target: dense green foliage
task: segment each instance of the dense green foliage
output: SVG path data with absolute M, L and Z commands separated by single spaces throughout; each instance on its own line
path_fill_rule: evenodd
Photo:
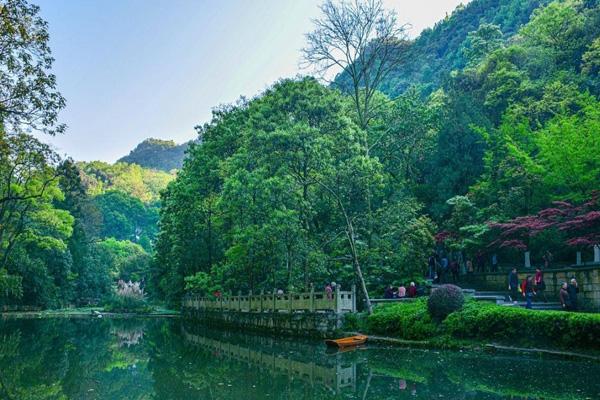
M 149 138 L 145 140 L 136 146 L 128 155 L 121 158 L 117 161 L 129 164 L 136 164 L 145 168 L 166 171 L 170 171 L 175 169 L 179 169 L 183 166 L 183 162 L 189 143 L 178 145 L 172 141 Z
M 517 307 L 508 307 L 471 300 L 467 302 L 462 310 L 450 313 L 443 322 L 437 323 L 433 321 L 427 309 L 427 300 L 419 299 L 413 302 L 405 302 L 376 308 L 374 314 L 368 317 L 366 324 L 368 332 L 392 335 L 400 338 L 414 340 L 427 340 L 437 344 L 448 343 L 448 337 L 455 340 L 470 339 L 485 341 L 494 341 L 515 345 L 547 345 L 555 347 L 590 349 L 600 346 L 600 316 L 596 314 L 570 313 L 559 311 L 532 311 Z
M 460 287 L 451 284 L 447 284 L 433 290 L 428 298 L 427 307 L 429 312 L 434 319 L 439 321 L 444 319 L 451 313 L 461 309 L 465 301 L 464 296 Z
M 600 344 L 600 316 L 596 314 L 568 313 L 559 311 L 531 312 L 525 309 L 514 307 L 509 308 L 485 303 L 470 302 L 465 307 L 463 311 L 450 314 L 443 323 L 444 331 L 458 338 L 470 338 L 486 340 L 498 340 L 504 342 L 535 343 L 539 344 L 554 343 L 564 347 L 597 348 Z
M 356 264 L 360 262 L 368 273 L 368 286 L 382 285 L 380 279 L 400 275 L 418 278 L 423 272 L 423 265 L 413 261 L 425 258 L 425 252 L 432 244 L 432 226 L 427 217 L 419 215 L 420 206 L 405 188 L 404 174 L 412 169 L 422 146 L 394 141 L 393 135 L 411 128 L 403 126 L 401 120 L 416 110 L 426 115 L 430 112 L 428 104 L 408 96 L 396 105 L 384 109 L 400 122 L 391 132 L 374 132 L 407 155 L 401 161 L 385 156 L 385 152 L 369 153 L 366 145 L 370 139 L 352 120 L 352 109 L 348 100 L 337 92 L 322 86 L 313 79 L 281 81 L 257 99 L 216 112 L 212 122 L 200 130 L 201 144 L 191 146 L 183 168 L 164 194 L 154 283 L 169 300 L 177 301 L 184 290 L 184 278 L 202 272 L 209 274 L 212 286 L 219 285 L 228 291 L 283 288 L 307 291 L 310 283 L 320 287 L 327 281 L 335 280 L 347 288 L 351 285 Z M 415 132 L 415 142 L 426 140 L 427 130 Z
M 358 46 L 370 54 L 354 54 L 361 70 L 349 88 L 348 67 L 329 88 L 311 77 L 280 81 L 257 97 L 214 110 L 212 121 L 198 128 L 198 139 L 188 146 L 149 138 L 114 166 L 103 162 L 76 163 L 62 160 L 47 146 L 22 129 L 28 126 L 47 133 L 61 132 L 56 113 L 65 105 L 52 76 L 46 23 L 38 17 L 37 8 L 22 0 L 6 0 L 0 4 L 2 81 L 0 115 L 0 302 L 48 306 L 94 302 L 108 295 L 114 278 L 144 280 L 152 294 L 177 304 L 186 289 L 199 292 L 253 290 L 308 290 L 334 280 L 345 288 L 357 283 L 361 293 L 382 290 L 386 284 L 422 279 L 436 230 L 448 250 L 465 250 L 469 257 L 482 248 L 500 252 L 501 259 L 515 261 L 519 255 L 513 250 L 491 249 L 499 235 L 489 225 L 546 210 L 556 199 L 582 204 L 600 189 L 600 3 L 596 0 L 473 0 L 412 41 L 389 37 Z M 534 258 L 550 248 L 562 262 L 572 258 L 572 231 L 555 229 L 525 241 Z M 398 31 L 393 15 L 382 12 L 376 1 L 370 9 L 379 10 L 390 34 Z M 389 55 L 389 49 L 397 52 L 389 63 L 367 62 L 373 54 Z M 331 30 L 323 26 L 312 35 L 311 50 Z M 394 68 L 370 79 L 364 74 L 380 72 L 383 64 Z M 335 14 L 335 1 L 321 8 Z M 181 167 L 184 151 L 187 155 L 177 178 L 171 169 Z
M 0 184 L 1 202 L 0 206 L 2 257 L 0 267 L 0 304 L 37 306 L 44 308 L 97 303 L 110 294 L 112 282 L 119 278 L 136 281 L 147 280 L 151 258 L 151 242 L 156 234 L 157 202 L 147 205 L 126 193 L 115 190 L 93 196 L 82 180 L 83 173 L 78 165 L 69 160 L 61 161 L 49 148 L 26 134 L 12 135 L 4 134 L 2 138 L 2 181 L 9 184 Z
M 550 2 L 552 0 L 474 0 L 465 5 L 461 5 L 449 15 L 433 27 L 425 29 L 414 41 L 399 47 L 398 51 L 402 52 L 402 60 L 391 73 L 380 89 L 391 97 L 395 97 L 414 85 L 421 86 L 428 92 L 432 92 L 444 84 L 452 71 L 463 68 L 471 62 L 473 55 L 480 59 L 495 47 L 480 42 L 476 36 L 492 39 L 497 42 L 498 34 L 485 35 L 491 31 L 499 31 L 502 38 L 507 39 L 514 35 L 522 25 L 527 23 L 533 10 Z M 338 84 L 345 85 L 346 76 L 343 74 L 338 77 Z
M 47 22 L 40 17 L 38 6 L 30 4 L 25 0 L 3 0 L 0 4 L 0 72 L 0 127 L 9 131 L 19 131 L 25 128 L 52 135 L 64 131 L 65 125 L 58 122 L 58 113 L 65 105 L 65 100 L 57 90 L 56 77 L 51 73 L 53 58 L 48 43 L 49 36 Z
M 110 294 L 112 281 L 118 279 L 147 280 L 153 242 L 157 229 L 159 193 L 173 177 L 165 172 L 146 170 L 136 165 L 93 163 L 76 164 L 70 160 L 63 160 L 47 145 L 33 135 L 32 131 L 49 134 L 61 133 L 66 127 L 58 121 L 58 113 L 66 102 L 56 88 L 56 80 L 51 71 L 53 61 L 48 44 L 47 24 L 39 15 L 39 8 L 22 0 L 0 0 L 0 138 L 0 305 L 18 306 L 23 305 L 45 308 L 96 303 Z
M 174 174 L 144 168 L 138 165 L 119 162 L 112 165 L 104 162 L 95 161 L 93 162 L 80 162 L 78 165 L 82 171 L 82 178 L 86 186 L 88 192 L 92 195 L 99 195 L 104 193 L 109 190 L 116 190 L 122 192 L 146 202 L 154 202 L 158 200 L 160 196 L 160 192 L 173 178 Z
M 427 308 L 427 302 L 425 298 L 420 298 L 414 301 L 401 303 L 396 305 L 379 307 L 376 308 L 374 314 L 369 316 L 367 320 L 367 328 L 368 332 L 383 334 L 394 336 L 409 340 L 427 340 L 437 335 L 438 329 L 437 325 L 433 320 Z
M 534 213 L 558 200 L 584 201 L 600 188 L 600 164 L 598 154 L 598 48 L 600 9 L 597 1 L 544 1 L 476 0 L 461 8 L 410 44 L 397 47 L 407 57 L 380 87 L 392 100 L 379 92 L 371 98 L 368 124 L 360 123 L 353 101 L 308 79 L 280 82 L 258 98 L 216 111 L 212 122 L 199 130 L 199 144 L 193 145 L 181 174 L 165 193 L 154 283 L 165 297 L 175 301 L 181 294 L 186 276 L 190 285 L 229 290 L 288 288 L 302 289 L 332 279 L 347 286 L 363 273 L 368 289 L 380 289 L 386 284 L 420 276 L 434 223 L 447 232 L 447 245 L 473 253 L 496 239 L 487 223 Z M 544 240 L 532 241 L 531 250 L 538 255 L 550 245 L 559 257 L 572 257 L 569 249 L 558 238 L 549 242 L 546 234 Z M 504 251 L 501 258 L 517 260 L 518 253 Z M 345 88 L 343 73 L 336 82 Z

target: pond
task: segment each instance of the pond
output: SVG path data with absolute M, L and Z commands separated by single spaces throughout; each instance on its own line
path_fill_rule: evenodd
M 0 399 L 248 399 L 507 399 L 600 399 L 600 364 L 587 361 L 571 361 L 531 357 L 391 348 L 371 346 L 345 352 L 329 353 L 321 341 L 280 338 L 235 332 L 208 330 L 198 325 L 176 319 L 123 319 L 56 318 L 52 319 L 0 319 Z

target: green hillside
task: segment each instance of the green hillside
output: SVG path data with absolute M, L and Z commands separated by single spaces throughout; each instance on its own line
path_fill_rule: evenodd
M 428 254 L 434 247 L 471 258 L 481 251 L 499 253 L 502 259 L 519 263 L 525 248 L 537 259 L 550 247 L 561 262 L 574 259 L 574 245 L 588 246 L 598 241 L 598 197 L 593 194 L 600 189 L 600 100 L 600 3 L 595 0 L 540 1 L 475 0 L 422 34 L 403 54 L 404 61 L 383 80 L 381 90 L 370 97 L 363 77 L 357 90 L 338 91 L 308 78 L 280 81 L 255 99 L 215 112 L 212 122 L 201 129 L 202 144 L 192 148 L 180 173 L 165 193 L 156 248 L 157 269 L 152 279 L 160 295 L 176 303 L 186 288 L 195 291 L 286 288 L 293 290 L 333 280 L 346 287 L 355 281 L 380 294 L 383 286 L 423 278 Z M 541 234 L 528 233 L 540 225 L 525 226 L 508 237 L 491 223 L 537 214 L 544 215 L 560 214 L 563 222 L 575 217 L 568 229 L 549 228 Z M 313 44 L 319 51 L 340 25 L 335 25 Z M 573 217 L 575 212 L 552 211 L 554 202 L 590 216 Z M 359 14 L 340 10 L 342 24 Z M 338 52 L 344 35 L 331 46 Z M 396 40 L 383 41 L 385 50 Z M 377 62 L 364 64 L 377 70 Z M 376 51 L 376 42 L 366 51 Z
M 168 171 L 181 168 L 183 164 L 183 160 L 185 156 L 185 152 L 190 144 L 188 143 L 177 145 L 173 140 L 163 140 L 151 138 L 145 140 L 139 144 L 127 155 L 117 161 L 132 164 L 137 164 L 143 167 L 157 170 Z
M 548 4 L 551 0 L 474 0 L 465 5 L 459 6 L 443 20 L 436 23 L 434 27 L 425 29 L 415 40 L 399 50 L 403 52 L 402 61 L 387 77 L 380 88 L 383 92 L 392 97 L 397 96 L 407 90 L 411 85 L 418 85 L 426 93 L 430 93 L 444 83 L 448 78 L 451 71 L 465 67 L 467 63 L 467 58 L 464 50 L 468 43 L 467 37 L 470 32 L 474 32 L 482 25 L 489 24 L 497 26 L 501 33 L 502 40 L 507 41 L 516 33 L 520 27 L 528 22 L 533 11 L 543 5 Z M 347 77 L 342 73 L 335 82 L 343 87 L 347 85 Z

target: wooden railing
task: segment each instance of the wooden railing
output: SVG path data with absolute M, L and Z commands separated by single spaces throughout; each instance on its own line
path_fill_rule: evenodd
M 351 291 L 344 291 L 336 290 L 329 295 L 325 292 L 317 292 L 313 291 L 302 293 L 266 294 L 253 295 L 251 291 L 248 295 L 203 297 L 192 295 L 186 295 L 183 300 L 183 307 L 190 309 L 227 312 L 231 311 L 244 312 L 286 312 L 290 313 L 297 312 L 333 312 L 337 313 L 356 312 L 356 292 L 354 286 Z

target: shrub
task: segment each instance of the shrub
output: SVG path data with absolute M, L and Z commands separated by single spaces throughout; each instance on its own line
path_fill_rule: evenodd
M 458 338 L 466 338 L 492 340 L 514 343 L 529 344 L 549 344 L 563 347 L 600 348 L 600 315 L 583 313 L 569 313 L 562 311 L 535 311 L 514 307 L 508 307 L 485 303 L 469 302 L 462 311 L 450 314 L 443 323 L 444 331 L 449 333 Z
M 434 319 L 438 320 L 442 320 L 455 311 L 462 309 L 465 300 L 461 289 L 458 286 L 447 284 L 434 289 L 431 293 L 428 299 L 427 305 L 429 312 Z
M 142 313 L 146 313 L 152 311 L 152 309 L 147 303 L 143 289 L 141 289 L 139 283 L 126 283 L 120 280 L 113 294 L 106 303 L 104 307 L 105 311 L 110 312 Z
M 345 331 L 362 331 L 365 329 L 366 319 L 366 314 L 362 313 L 361 314 L 347 313 L 344 317 L 343 327 Z
M 437 327 L 428 313 L 424 298 L 420 298 L 412 302 L 403 302 L 391 305 L 377 307 L 372 315 L 370 315 L 367 321 L 367 325 L 370 332 L 391 335 L 410 340 L 426 340 L 436 335 L 437 331 Z

